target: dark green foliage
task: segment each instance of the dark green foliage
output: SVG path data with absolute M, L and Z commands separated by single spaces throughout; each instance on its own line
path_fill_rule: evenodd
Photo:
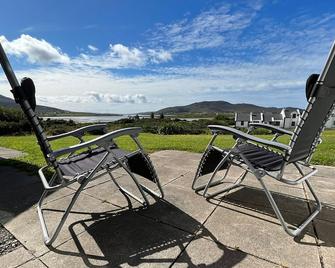
M 29 133 L 31 130 L 29 123 L 25 118 L 24 114 L 21 111 L 14 109 L 0 107 L 0 135 L 11 135 L 9 134 L 15 135 L 27 133 Z
M 224 125 L 234 125 L 235 123 L 234 116 L 230 115 L 229 117 L 227 114 L 218 114 L 213 118 L 218 121 L 224 122 Z
M 209 133 L 207 125 L 211 124 L 230 125 L 234 124 L 231 118 L 225 115 L 218 115 L 213 119 L 202 119 L 191 121 L 177 119 L 167 118 L 162 114 L 161 114 L 159 119 L 151 118 L 140 118 L 139 116 L 135 116 L 132 118 L 125 118 L 108 124 L 108 130 L 111 131 L 122 128 L 131 127 L 141 127 L 145 133 L 149 133 L 166 135 L 179 134 L 204 134 Z M 0 135 L 14 135 L 31 133 L 31 129 L 29 123 L 25 118 L 24 114 L 20 111 L 6 108 L 0 108 Z M 70 131 L 89 124 L 79 124 L 72 121 L 47 119 L 40 122 L 48 135 L 55 135 Z M 98 135 L 103 134 L 103 131 L 97 131 L 89 134 Z
M 43 128 L 44 128 L 48 135 L 56 135 L 73 130 L 79 127 L 81 127 L 81 125 L 77 125 L 73 120 L 65 121 L 67 120 L 56 120 L 46 119 L 48 120 L 43 120 L 41 121 Z

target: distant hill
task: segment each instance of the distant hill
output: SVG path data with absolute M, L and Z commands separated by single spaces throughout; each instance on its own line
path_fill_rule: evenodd
M 173 114 L 204 113 L 218 113 L 239 112 L 280 112 L 282 108 L 272 107 L 264 107 L 251 104 L 242 103 L 240 104 L 234 104 L 224 101 L 205 101 L 201 102 L 198 102 L 183 106 L 179 106 L 169 107 L 159 110 L 155 113 Z M 286 109 L 292 110 L 296 110 L 297 108 L 289 107 Z
M 45 106 L 37 105 L 36 110 L 37 113 L 41 115 L 47 114 L 49 115 L 53 115 L 66 114 L 71 112 L 51 107 Z M 15 108 L 19 109 L 20 108 L 18 104 L 16 104 L 14 100 L 10 98 L 0 95 L 0 106 L 8 108 Z
M 69 111 L 47 106 L 37 105 L 36 109 L 36 113 L 40 116 L 91 116 L 98 115 L 102 116 L 105 115 L 117 115 L 115 114 L 99 114 L 95 113 L 79 112 L 75 112 Z M 15 103 L 13 99 L 0 95 L 0 106 L 7 108 L 20 109 L 19 105 Z

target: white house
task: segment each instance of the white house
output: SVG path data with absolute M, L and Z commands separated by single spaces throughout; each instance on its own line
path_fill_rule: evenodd
M 280 113 L 263 112 L 259 113 L 252 112 L 250 113 L 235 113 L 235 127 L 247 128 L 250 122 L 255 123 L 262 123 L 269 124 L 277 126 L 284 128 L 294 128 L 298 123 L 300 119 L 300 114 L 299 110 L 294 110 L 282 109 Z
M 289 128 L 293 128 L 297 125 L 300 120 L 300 114 L 299 110 L 294 111 L 290 111 L 287 109 L 282 109 L 281 113 L 283 122 L 282 127 L 287 129 Z
M 249 126 L 250 120 L 250 113 L 245 113 L 241 112 L 239 113 L 235 113 L 235 126 L 241 128 L 247 128 Z
M 335 109 L 327 122 L 325 126 L 327 128 L 335 128 Z
M 299 110 L 282 109 L 280 113 L 273 113 L 269 112 L 259 113 L 252 112 L 248 113 L 244 112 L 239 113 L 235 113 L 235 126 L 241 128 L 247 128 L 251 122 L 254 123 L 262 123 L 269 124 L 283 128 L 287 129 L 291 129 L 296 127 L 300 120 L 301 115 Z M 335 128 L 335 109 L 327 122 L 324 128 Z

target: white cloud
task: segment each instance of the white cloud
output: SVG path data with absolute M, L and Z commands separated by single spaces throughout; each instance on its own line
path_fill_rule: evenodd
M 193 19 L 186 19 L 172 24 L 160 26 L 160 31 L 156 32 L 153 43 L 135 47 L 112 43 L 107 50 L 96 53 L 82 54 L 71 59 L 70 64 L 28 70 L 18 73 L 20 77 L 29 76 L 36 82 L 39 99 L 44 104 L 70 110 L 98 112 L 114 112 L 127 113 L 153 110 L 174 105 L 181 105 L 203 100 L 225 100 L 238 103 L 247 102 L 270 106 L 294 106 L 305 107 L 304 88 L 306 79 L 310 73 L 320 72 L 335 33 L 334 23 L 335 17 L 331 15 L 298 17 L 282 24 L 272 18 L 255 19 L 257 12 L 262 6 L 259 4 L 236 10 L 228 5 L 202 12 Z M 183 55 L 182 52 L 187 50 L 220 47 L 207 54 L 208 58 L 189 58 L 190 54 Z M 148 72 L 135 72 L 131 74 L 112 69 L 131 68 Z M 8 88 L 0 76 L 0 94 L 4 94 Z M 159 63 L 168 62 L 177 57 L 172 67 L 160 67 Z M 246 35 L 240 33 L 252 24 Z
M 146 103 L 148 102 L 147 98 L 143 95 L 142 94 L 128 95 L 118 95 L 106 93 L 102 93 L 91 91 L 86 94 L 87 97 L 92 100 L 98 103 L 102 102 L 103 103 L 124 103 L 139 104 Z
M 127 95 L 120 95 L 105 93 L 101 93 L 92 91 L 79 95 L 75 95 L 53 96 L 38 96 L 37 99 L 43 104 L 51 104 L 55 105 L 61 103 L 72 103 L 85 104 L 89 103 L 102 104 L 143 104 L 148 103 L 147 97 L 141 94 Z
M 172 60 L 172 54 L 169 52 L 165 50 L 161 49 L 160 50 L 148 49 L 148 52 L 147 50 L 151 62 L 156 63 L 167 62 Z
M 88 45 L 88 47 L 91 51 L 95 52 L 99 50 L 98 48 L 92 45 Z
M 29 62 L 32 63 L 44 64 L 49 63 L 69 63 L 70 59 L 67 55 L 61 52 L 60 48 L 52 46 L 52 45 L 43 39 L 39 40 L 29 35 L 23 34 L 18 38 L 11 41 L 7 40 L 5 36 L 0 36 L 0 41 L 6 51 L 9 55 L 14 55 L 19 57 L 26 56 Z
M 159 25 L 157 30 L 150 33 L 154 35 L 150 39 L 154 45 L 157 44 L 161 46 L 167 47 L 173 52 L 181 52 L 196 49 L 210 48 L 217 47 L 223 44 L 229 39 L 230 43 L 232 39 L 251 24 L 252 20 L 257 12 L 262 6 L 260 1 L 257 1 L 257 5 L 248 5 L 245 7 L 240 6 L 239 10 L 237 12 L 231 5 L 225 4 L 222 5 L 203 12 L 191 20 L 186 19 L 167 25 Z
M 140 66 L 144 64 L 145 60 L 145 56 L 143 52 L 137 48 L 128 48 L 128 47 L 121 44 L 116 44 L 114 45 L 110 44 L 110 49 L 109 53 L 110 57 L 114 59 L 119 61 L 120 66 L 127 66 L 131 65 Z
M 172 56 L 169 52 L 162 49 L 154 50 L 156 49 L 147 49 L 147 50 L 134 47 L 128 47 L 122 44 L 110 44 L 108 51 L 102 54 L 96 55 L 86 54 L 82 53 L 79 57 L 77 57 L 72 60 L 72 64 L 75 66 L 82 66 L 97 67 L 103 69 L 135 68 L 143 67 L 147 64 L 152 63 L 157 64 L 162 62 L 166 62 L 172 60 Z

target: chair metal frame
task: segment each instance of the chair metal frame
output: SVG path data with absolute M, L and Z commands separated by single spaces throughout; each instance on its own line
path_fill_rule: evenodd
M 324 129 L 326 123 L 335 108 L 334 101 L 327 113 L 321 121 L 310 147 L 301 153 L 293 150 L 300 135 L 306 134 L 306 129 L 302 132 L 304 125 L 308 118 L 318 97 L 327 98 L 328 94 L 334 100 L 335 92 L 334 80 L 328 81 L 324 79 L 330 80 L 328 73 L 334 71 L 335 59 L 335 43 L 333 45 L 324 69 L 313 89 L 314 94 L 309 98 L 307 107 L 302 114 L 301 119 L 293 132 L 288 130 L 267 124 L 255 123 L 250 124 L 247 133 L 241 131 L 234 128 L 217 125 L 208 125 L 213 135 L 206 149 L 200 162 L 192 184 L 192 189 L 200 193 L 208 199 L 229 191 L 240 186 L 248 173 L 253 174 L 259 182 L 265 193 L 269 202 L 286 233 L 294 237 L 299 235 L 303 230 L 318 214 L 321 211 L 322 205 L 311 185 L 309 179 L 317 173 L 317 169 L 310 164 L 312 156 L 318 144 L 322 142 L 320 137 Z M 316 207 L 304 220 L 299 226 L 289 226 L 285 220 L 272 195 L 264 180 L 266 176 L 288 185 L 296 185 L 305 183 L 316 203 Z M 274 171 L 266 170 L 262 168 L 254 166 L 247 158 L 239 148 L 240 145 L 248 143 L 282 156 L 283 160 L 279 169 Z M 206 172 L 205 174 L 212 173 L 207 183 L 202 185 L 197 185 L 199 178 L 203 175 L 202 171 L 209 153 L 214 150 L 221 154 L 221 160 L 211 172 Z M 223 184 L 232 166 L 240 167 L 243 171 L 236 181 L 231 185 L 217 191 L 211 193 L 207 192 L 210 188 Z M 213 145 L 219 134 L 231 134 L 235 139 L 235 143 L 232 148 L 225 150 Z M 272 140 L 267 140 L 251 135 L 252 131 L 257 128 L 264 128 L 270 130 L 274 133 Z M 289 179 L 284 177 L 286 168 L 289 164 L 293 164 L 301 176 L 297 179 Z M 291 139 L 289 145 L 283 144 L 277 141 L 277 138 L 283 135 L 289 135 Z M 218 179 L 217 173 L 221 170 L 225 170 L 224 174 Z M 302 170 L 307 168 L 307 171 Z
M 8 80 L 12 88 L 12 92 L 17 103 L 19 103 L 22 109 L 30 123 L 36 135 L 37 139 L 47 163 L 48 164 L 39 169 L 38 173 L 44 188 L 44 191 L 37 204 L 37 209 L 40 223 L 42 228 L 44 242 L 48 247 L 55 241 L 68 216 L 82 191 L 88 183 L 104 175 L 109 175 L 111 180 L 122 193 L 134 199 L 139 202 L 144 206 L 148 206 L 149 202 L 147 197 L 146 192 L 159 198 L 164 198 L 164 194 L 158 177 L 152 162 L 139 141 L 138 136 L 141 131 L 140 127 L 125 128 L 110 132 L 88 141 L 84 141 L 83 137 L 88 131 L 97 130 L 102 130 L 106 132 L 107 124 L 97 124 L 84 127 L 65 133 L 58 135 L 47 137 L 41 125 L 37 116 L 31 106 L 14 73 L 3 48 L 0 42 L 0 62 Z M 50 234 L 47 226 L 42 207 L 46 197 L 51 193 L 55 191 L 69 186 L 74 183 L 78 183 L 79 185 L 59 222 Z M 93 169 L 75 175 L 71 177 L 63 175 L 59 167 L 59 160 L 68 158 L 85 149 L 90 151 L 93 147 L 98 148 L 104 148 L 104 154 L 102 158 Z M 129 158 L 140 155 L 145 166 L 150 174 L 150 180 L 155 183 L 158 190 L 157 192 L 140 183 L 127 163 Z M 121 158 L 115 155 L 112 146 L 116 146 L 115 139 L 121 136 L 129 136 L 137 146 L 136 150 L 127 154 Z M 114 177 L 112 171 L 119 168 L 123 168 L 135 184 L 141 195 L 141 198 L 132 193 L 120 185 Z M 70 136 L 79 139 L 80 143 L 69 147 L 53 151 L 49 142 Z M 50 168 L 55 170 L 49 182 L 45 173 Z M 107 161 L 108 157 L 115 161 Z

